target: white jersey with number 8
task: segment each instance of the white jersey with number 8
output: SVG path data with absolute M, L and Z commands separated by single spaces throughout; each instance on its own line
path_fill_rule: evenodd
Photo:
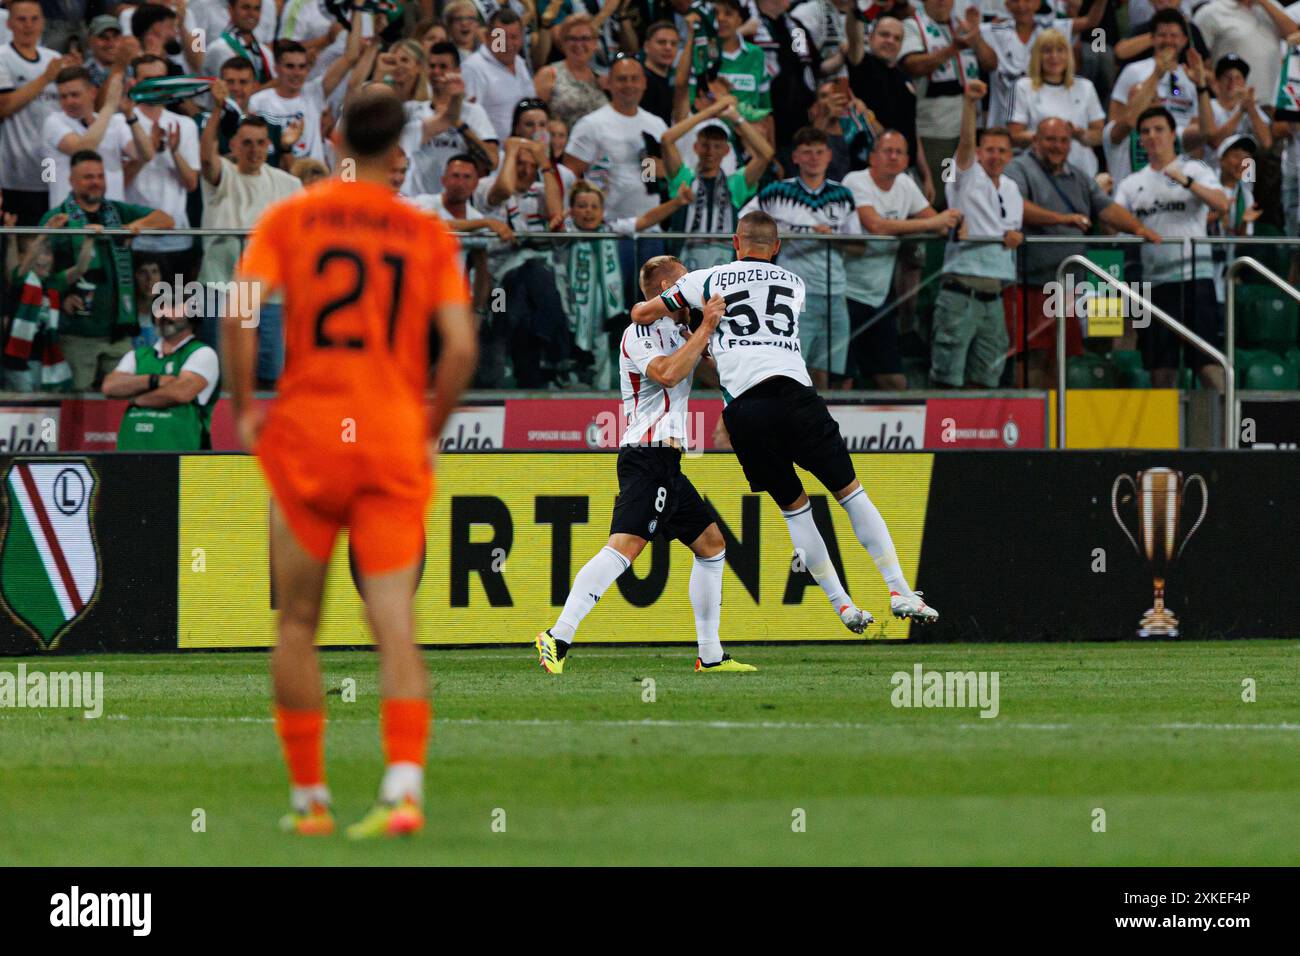
M 776 376 L 788 377 L 808 387 L 812 384 L 801 352 L 798 320 L 805 306 L 804 280 L 790 271 L 763 260 L 748 259 L 686 274 L 660 297 L 674 311 L 684 307 L 699 309 L 714 295 L 722 296 L 727 305 L 725 314 L 711 340 L 709 350 L 717 364 L 720 383 L 727 401 L 733 400 L 758 383 Z

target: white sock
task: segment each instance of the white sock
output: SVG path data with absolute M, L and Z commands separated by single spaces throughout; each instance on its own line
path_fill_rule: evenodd
M 892 593 L 909 594 L 911 590 L 902 572 L 888 528 L 882 516 L 863 488 L 859 488 L 838 503 L 847 511 L 857 539 L 869 553 Z
M 722 596 L 722 585 L 725 551 L 709 558 L 695 557 L 689 581 L 689 596 L 694 612 L 700 660 L 705 664 L 713 664 L 722 660 L 723 652 L 719 636 Z
M 296 812 L 306 813 L 314 803 L 323 805 L 327 807 L 331 805 L 331 797 L 327 786 L 322 784 L 307 786 L 291 785 L 291 805 Z
M 408 798 L 422 805 L 423 801 L 424 768 L 418 764 L 405 762 L 396 762 L 388 765 L 381 783 L 379 798 L 381 802 L 392 804 Z
M 626 557 L 607 545 L 588 561 L 578 572 L 558 622 L 550 628 L 550 633 L 556 640 L 571 643 L 579 625 L 609 587 L 631 565 Z
M 811 503 L 794 512 L 782 511 L 793 543 L 797 551 L 802 554 L 805 566 L 826 594 L 832 606 L 838 614 L 841 608 L 852 603 L 838 576 L 830 559 L 827 547 L 817 528 L 811 512 Z

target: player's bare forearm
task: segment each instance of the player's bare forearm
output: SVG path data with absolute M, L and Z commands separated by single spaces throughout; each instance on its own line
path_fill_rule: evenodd
M 433 373 L 433 391 L 430 407 L 429 426 L 431 439 L 437 439 L 474 373 L 478 358 L 477 334 L 473 314 L 466 304 L 444 306 L 438 310 L 436 321 L 441 341 L 438 361 Z
M 698 332 L 690 337 L 683 346 L 669 356 L 660 356 L 647 365 L 647 377 L 666 388 L 672 388 L 691 375 L 698 361 L 708 344 L 709 334 Z
M 637 303 L 631 311 L 631 320 L 637 324 L 648 325 L 669 314 L 669 309 L 659 296 L 654 299 Z

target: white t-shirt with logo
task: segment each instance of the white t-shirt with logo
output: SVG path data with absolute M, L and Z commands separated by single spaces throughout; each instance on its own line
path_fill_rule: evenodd
M 34 192 L 49 190 L 42 176 L 43 140 L 44 122 L 49 115 L 60 112 L 57 86 L 51 81 L 43 91 L 19 111 L 0 122 L 0 188 Z M 36 60 L 25 59 L 10 42 L 0 47 L 0 93 L 11 92 L 42 76 L 50 62 L 60 56 L 58 52 L 38 46 Z
M 1090 80 L 1076 76 L 1071 87 L 1045 82 L 1035 91 L 1030 77 L 1023 77 L 1016 82 L 1013 97 L 1013 109 L 1009 122 L 1024 124 L 1030 132 L 1034 132 L 1042 121 L 1049 118 L 1061 118 L 1080 128 L 1086 128 L 1093 122 L 1106 119 L 1094 86 Z M 1094 150 L 1072 138 L 1068 161 L 1091 177 L 1099 170 Z
M 957 209 L 963 214 L 965 234 L 973 238 L 1001 237 L 1008 231 L 1020 231 L 1023 226 L 1023 198 L 1015 181 L 1003 171 L 996 186 L 977 159 L 964 171 L 954 165 L 955 181 L 946 185 L 947 207 Z M 960 241 L 947 243 L 942 273 L 999 279 L 1010 282 L 1015 280 L 1015 252 L 999 243 Z
M 566 146 L 566 154 L 589 164 L 584 178 L 601 188 L 604 193 L 607 219 L 636 218 L 658 205 L 660 201 L 658 194 L 647 190 L 646 170 L 653 174 L 654 168 L 647 163 L 645 135 L 658 142 L 668 127 L 661 118 L 641 108 L 632 116 L 627 116 L 607 105 L 581 118 L 574 126 Z
M 885 220 L 900 221 L 915 217 L 930 206 L 914 179 L 904 174 L 897 176 L 889 190 L 884 190 L 876 183 L 869 170 L 863 169 L 848 174 L 842 184 L 851 191 L 859 211 L 868 205 Z M 871 241 L 862 256 L 845 255 L 846 295 L 852 300 L 874 307 L 881 305 L 888 296 L 891 288 L 899 242 L 896 238 L 890 241 Z
M 178 152 L 185 163 L 196 172 L 200 171 L 199 137 L 196 123 L 186 116 L 163 109 L 158 120 L 164 132 L 163 144 L 151 161 L 143 166 L 127 189 L 127 201 L 161 210 L 173 217 L 177 229 L 190 227 L 187 210 L 188 192 L 180 180 L 178 168 L 168 146 L 168 136 L 173 129 L 180 129 Z M 143 236 L 133 240 L 133 248 L 143 251 L 167 252 L 185 250 L 194 244 L 191 236 Z M 135 112 L 145 135 L 152 135 L 153 123 L 140 109 Z
M 1014 23 L 1009 20 L 981 25 L 981 36 L 997 55 L 998 65 L 990 77 L 990 106 L 987 127 L 1004 126 L 1011 120 L 1016 104 L 1014 99 L 1018 80 L 1027 75 L 1033 45 L 1040 34 L 1049 29 L 1054 29 L 1063 34 L 1068 45 L 1072 43 L 1073 20 L 1069 19 L 1057 19 L 1050 16 L 1035 17 L 1035 27 L 1027 42 L 1022 43 Z
M 1164 237 L 1183 237 L 1183 242 L 1144 243 L 1141 248 L 1144 282 L 1163 283 L 1215 277 L 1211 248 L 1205 243 L 1192 244 L 1190 237 L 1206 237 L 1208 206 L 1188 189 L 1177 184 L 1162 171 L 1158 172 L 1149 165 L 1124 179 L 1117 187 L 1114 198 L 1117 204 L 1133 213 L 1142 224 Z M 1186 176 L 1206 187 L 1223 192 L 1217 176 L 1206 164 L 1197 160 L 1179 159 L 1180 179 Z
M 765 185 L 740 211 L 741 217 L 756 210 L 766 212 L 775 219 L 781 231 L 815 234 L 818 226 L 829 227 L 832 234 L 855 235 L 862 231 L 851 192 L 838 182 L 826 180 L 813 192 L 799 176 Z M 789 238 L 783 242 L 778 257 L 780 264 L 803 278 L 810 293 L 817 295 L 843 295 L 845 281 L 842 249 L 838 244 Z
M 662 442 L 673 438 L 684 446 L 687 440 L 687 408 L 694 375 L 688 375 L 669 389 L 649 378 L 647 370 L 654 358 L 670 356 L 686 344 L 679 325 L 672 317 L 664 317 L 648 325 L 630 324 L 623 334 L 619 350 L 620 383 L 624 418 L 622 446 L 637 445 L 644 441 Z
M 688 273 L 660 296 L 663 302 L 673 311 L 686 307 L 700 309 L 714 295 L 722 296 L 728 303 L 727 312 L 710 341 L 709 352 L 716 361 L 721 388 L 730 402 L 753 386 L 773 376 L 786 376 L 806 386 L 812 386 L 800 347 L 799 318 L 805 307 L 805 287 L 802 278 L 778 265 L 758 260 L 742 260 Z
M 454 156 L 466 152 L 468 146 L 465 136 L 455 128 L 443 131 L 426 142 L 421 142 L 423 136 L 422 123 L 434 114 L 430 102 L 407 103 L 407 125 L 404 129 L 402 144 L 410 162 L 410 169 L 402 192 L 410 196 L 441 192 L 441 177 L 448 161 Z M 486 112 L 477 104 L 465 102 L 461 108 L 461 120 L 473 134 L 485 142 L 496 140 L 497 134 Z
M 60 149 L 59 144 L 67 135 L 83 136 L 94 120 L 93 116 L 86 122 L 72 118 L 61 110 L 47 116 L 42 129 L 43 157 L 54 159 L 54 179 L 48 185 L 50 206 L 54 206 L 62 202 L 70 192 L 70 154 Z M 106 183 L 105 197 L 110 200 L 126 201 L 123 159 L 133 142 L 132 133 L 122 114 L 118 113 L 113 115 L 95 151 L 102 157 Z
M 324 162 L 325 157 L 321 133 L 321 119 L 325 106 L 322 78 L 305 82 L 299 95 L 291 97 L 282 96 L 273 86 L 262 89 L 253 94 L 249 100 L 249 111 L 284 129 L 293 121 L 302 120 L 303 130 L 291 151 L 294 159 L 309 158 Z

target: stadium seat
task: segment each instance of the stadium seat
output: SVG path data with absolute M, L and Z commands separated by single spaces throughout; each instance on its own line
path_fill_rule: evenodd
M 1244 381 L 1247 371 L 1254 363 L 1277 358 L 1272 352 L 1265 350 L 1236 348 L 1234 358 L 1234 366 L 1239 384 Z
M 1243 286 L 1238 290 L 1237 341 L 1249 347 L 1261 347 L 1282 350 L 1297 344 L 1297 333 L 1300 328 L 1300 305 L 1274 287 L 1249 287 Z
M 1086 353 L 1081 356 L 1072 357 L 1067 360 L 1067 387 L 1078 389 L 1112 388 L 1119 384 L 1119 376 L 1117 370 L 1097 355 Z
M 1234 257 L 1249 256 L 1256 259 L 1284 279 L 1288 278 L 1292 252 L 1295 247 L 1280 245 L 1253 244 L 1248 246 L 1236 246 Z M 1245 269 L 1241 274 L 1242 283 L 1238 287 L 1238 296 L 1247 287 L 1271 288 L 1275 294 L 1277 289 L 1253 269 Z M 1256 237 L 1283 237 L 1283 231 L 1274 225 L 1256 221 L 1253 232 Z
M 1274 356 L 1256 360 L 1247 370 L 1243 386 L 1246 390 L 1294 390 L 1300 387 L 1300 368 L 1285 359 Z

